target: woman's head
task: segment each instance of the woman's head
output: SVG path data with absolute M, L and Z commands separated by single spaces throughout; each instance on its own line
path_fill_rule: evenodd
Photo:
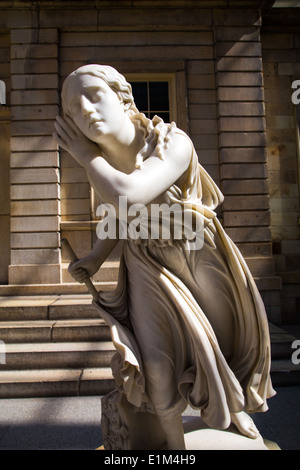
M 68 107 L 68 92 L 69 86 L 79 75 L 90 75 L 94 77 L 97 77 L 105 82 L 118 96 L 126 112 L 130 116 L 138 113 L 139 112 L 136 107 L 133 98 L 131 85 L 126 81 L 125 77 L 112 67 L 107 65 L 89 64 L 80 67 L 69 75 L 64 82 L 62 90 L 62 101 L 63 109 L 66 114 L 70 114 Z
M 147 118 L 144 114 L 139 112 L 135 105 L 132 93 L 131 85 L 126 81 L 125 77 L 112 67 L 105 65 L 92 64 L 80 67 L 69 75 L 64 82 L 62 90 L 62 104 L 64 112 L 72 118 L 76 124 L 89 139 L 98 143 L 101 147 L 100 137 L 106 132 L 122 128 L 122 116 L 130 119 L 144 134 L 145 144 L 136 157 L 136 167 L 140 168 L 145 158 L 155 149 L 159 157 L 163 158 L 164 151 L 168 146 L 168 142 L 175 131 L 176 123 L 165 124 L 162 119 L 156 116 L 151 120 Z M 110 94 L 111 102 L 99 97 L 96 91 L 95 98 L 86 96 L 86 88 L 99 89 L 100 93 L 102 87 L 107 88 L 105 94 L 108 98 Z M 100 121 L 98 120 L 97 109 L 100 110 Z M 87 120 L 84 116 L 88 116 Z

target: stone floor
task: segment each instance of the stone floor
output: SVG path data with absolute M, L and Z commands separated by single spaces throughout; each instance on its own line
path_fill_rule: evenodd
M 92 450 L 102 445 L 101 426 L 101 397 L 61 397 L 55 398 L 7 399 L 0 400 L 0 450 L 37 450 L 41 449 L 56 450 Z M 278 444 L 282 450 L 300 450 L 300 387 L 281 387 L 277 389 L 277 395 L 269 401 L 270 410 L 266 413 L 252 415 L 263 437 Z M 196 412 L 188 408 L 184 416 L 196 416 Z

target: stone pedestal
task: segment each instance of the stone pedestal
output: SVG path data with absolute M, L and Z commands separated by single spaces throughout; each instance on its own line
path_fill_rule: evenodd
M 114 390 L 102 398 L 102 420 L 101 420 L 103 440 L 103 446 L 98 449 L 113 450 L 166 450 L 166 440 L 157 417 L 154 413 L 151 405 L 145 404 L 140 408 L 136 408 L 128 402 L 125 395 L 116 390 Z M 183 423 L 186 447 L 186 450 L 280 450 L 276 443 L 267 442 L 260 436 L 256 439 L 247 438 L 239 433 L 236 429 L 234 425 L 225 430 L 217 430 L 207 427 L 200 417 L 190 416 L 183 416 Z
M 203 422 L 200 417 L 186 416 L 183 417 L 186 449 L 189 450 L 270 450 L 271 445 L 260 436 L 256 439 L 250 439 L 240 434 L 233 425 L 225 430 L 217 430 L 208 428 Z M 271 448 L 275 448 L 274 444 Z

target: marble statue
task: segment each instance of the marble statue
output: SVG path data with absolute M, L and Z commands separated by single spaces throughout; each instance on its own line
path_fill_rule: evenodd
M 120 198 L 126 201 L 128 210 L 134 206 L 148 209 L 154 204 L 174 204 L 190 215 L 193 222 L 190 230 L 197 236 L 195 227 L 201 226 L 202 243 L 196 249 L 191 238 L 178 235 L 178 217 L 177 221 L 177 235 L 168 238 L 145 236 L 124 239 L 117 289 L 112 292 L 99 292 L 99 300 L 94 302 L 111 329 L 111 335 L 117 352 L 112 361 L 112 369 L 120 395 L 117 401 L 126 400 L 128 405 L 153 416 L 149 426 L 159 427 L 169 449 L 185 449 L 182 415 L 187 406 L 200 410 L 202 420 L 211 428 L 225 430 L 233 423 L 242 435 L 256 440 L 259 433 L 248 413 L 267 411 L 267 399 L 275 395 L 270 378 L 270 343 L 267 318 L 262 300 L 251 274 L 239 250 L 225 232 L 216 215 L 216 209 L 223 201 L 223 195 L 199 161 L 191 139 L 173 123 L 166 123 L 156 115 L 151 121 L 136 108 L 129 83 L 112 67 L 92 64 L 80 67 L 66 78 L 62 91 L 63 117 L 58 116 L 55 123 L 55 139 L 86 171 L 90 182 L 102 203 L 114 208 L 118 220 Z M 70 264 L 69 270 L 76 281 L 82 282 L 96 273 L 118 242 L 118 229 L 115 237 L 99 237 L 90 255 Z

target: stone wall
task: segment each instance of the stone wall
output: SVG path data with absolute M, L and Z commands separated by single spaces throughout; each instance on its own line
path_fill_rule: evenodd
M 276 264 L 276 270 L 283 282 L 283 286 L 281 294 L 281 303 L 282 315 L 285 322 L 299 322 L 300 293 L 299 289 L 300 277 L 300 262 L 299 219 L 300 215 L 299 196 L 299 119 L 297 123 L 297 108 L 291 99 L 293 91 L 292 84 L 295 80 L 300 78 L 300 54 L 299 11 L 283 10 L 281 13 L 274 11 L 264 27 L 262 35 L 262 42 L 266 115 L 267 133 L 267 161 L 270 201 L 271 229 L 274 257 Z
M 59 240 L 59 216 L 60 212 L 59 177 L 59 159 L 57 147 L 52 137 L 53 121 L 58 113 L 59 96 L 58 91 L 58 31 L 54 28 L 37 28 L 37 12 L 33 10 L 18 11 L 12 10 L 10 17 L 11 59 L 11 259 L 9 269 L 9 284 L 59 283 L 61 279 Z

